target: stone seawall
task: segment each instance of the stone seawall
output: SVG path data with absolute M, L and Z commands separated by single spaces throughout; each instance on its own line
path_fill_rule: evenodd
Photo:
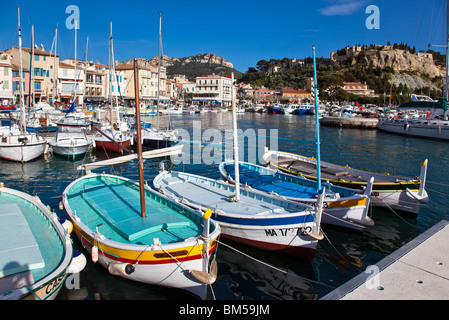
M 320 125 L 326 126 L 346 128 L 350 128 L 371 129 L 376 129 L 377 124 L 379 119 L 375 118 L 362 118 L 356 117 L 352 118 L 330 117 L 324 117 L 319 120 Z

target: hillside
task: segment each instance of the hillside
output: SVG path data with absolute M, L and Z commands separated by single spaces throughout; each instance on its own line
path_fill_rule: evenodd
M 429 95 L 436 99 L 441 97 L 443 92 L 445 68 L 443 66 L 444 56 L 432 51 L 416 53 L 415 48 L 411 49 L 406 45 L 398 45 L 393 46 L 361 46 L 347 47 L 331 54 L 331 58 L 317 58 L 317 77 L 321 99 L 340 100 L 350 98 L 354 99 L 358 97 L 350 96 L 340 88 L 344 82 L 359 82 L 368 84 L 370 89 L 374 89 L 379 98 L 374 103 L 379 101 L 384 93 L 389 93 L 391 89 L 398 103 L 409 98 L 405 94 L 412 93 L 421 93 Z M 286 58 L 279 60 L 275 59 L 265 60 L 260 60 L 255 67 L 251 67 L 242 77 L 239 82 L 248 83 L 254 86 L 262 86 L 279 89 L 289 87 L 296 89 L 306 89 L 307 78 L 313 77 L 313 62 L 311 57 L 300 60 L 304 63 L 292 65 L 286 62 L 293 60 Z M 277 72 L 273 71 L 273 66 L 278 66 Z
M 181 74 L 185 75 L 190 79 L 194 79 L 195 77 L 207 74 L 226 75 L 231 75 L 231 72 L 234 72 L 235 78 L 238 79 L 242 76 L 242 73 L 234 69 L 232 63 L 214 54 L 208 54 L 200 54 L 182 58 L 175 58 L 164 55 L 162 57 L 163 64 L 166 68 L 168 77 L 177 74 Z M 151 59 L 142 58 L 138 58 L 139 65 L 146 66 L 150 64 L 157 65 L 158 63 L 158 57 L 156 56 Z

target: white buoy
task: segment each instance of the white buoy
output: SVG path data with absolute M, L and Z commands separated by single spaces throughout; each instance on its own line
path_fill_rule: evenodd
M 85 256 L 80 252 L 76 250 L 75 249 L 72 259 L 72 261 L 69 266 L 67 270 L 67 273 L 74 274 L 81 272 L 85 267 L 87 263 L 87 260 Z

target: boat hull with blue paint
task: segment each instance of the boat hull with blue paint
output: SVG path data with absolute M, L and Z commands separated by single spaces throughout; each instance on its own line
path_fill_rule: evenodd
M 313 208 L 297 202 L 285 200 L 270 196 L 256 190 L 240 189 L 240 201 L 235 201 L 235 187 L 227 183 L 191 174 L 180 172 L 170 172 L 162 171 L 153 181 L 154 187 L 162 193 L 193 208 L 201 210 L 209 208 L 213 211 L 212 218 L 218 222 L 222 230 L 222 237 L 264 250 L 273 251 L 294 256 L 308 262 L 314 257 L 318 241 L 313 235 L 320 235 L 320 224 Z
M 317 182 L 303 177 L 295 176 L 283 173 L 279 171 L 249 163 L 239 162 L 240 182 L 242 188 L 246 186 L 266 193 L 275 196 L 294 201 L 297 201 L 315 207 L 317 202 Z M 346 188 L 325 183 L 327 192 L 324 199 L 322 223 L 339 227 L 349 228 L 353 230 L 362 231 L 366 228 L 374 225 L 374 221 L 368 216 L 369 212 L 370 196 L 372 189 L 372 183 L 368 184 L 364 191 Z M 220 164 L 219 169 L 222 179 L 233 184 L 235 183 L 234 166 L 234 161 L 228 161 Z

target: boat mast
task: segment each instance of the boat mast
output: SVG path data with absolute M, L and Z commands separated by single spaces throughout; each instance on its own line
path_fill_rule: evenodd
M 237 126 L 236 111 L 234 91 L 234 74 L 232 71 L 231 76 L 231 94 L 232 106 L 233 126 L 233 130 L 234 152 L 234 156 L 235 178 L 235 196 L 234 201 L 239 202 L 240 200 L 240 191 L 239 168 L 239 162 L 238 145 Z
M 23 98 L 23 82 L 22 51 L 22 39 L 21 35 L 20 18 L 20 8 L 18 5 L 18 26 L 19 48 L 19 74 L 20 72 L 19 78 L 20 82 L 19 86 L 20 94 L 20 107 L 21 123 L 20 128 L 21 134 L 25 134 L 26 131 L 25 126 L 26 126 L 25 119 L 25 112 L 24 107 L 25 109 Z M 31 69 L 30 72 L 31 74 Z
M 113 104 L 112 85 L 112 44 L 113 40 L 112 33 L 112 21 L 110 21 L 110 41 L 109 60 L 109 90 L 110 110 L 110 116 L 111 128 L 111 132 L 112 134 L 113 126 Z
M 75 35 L 75 50 L 74 54 L 75 70 L 75 79 L 74 92 L 74 96 L 73 101 L 74 102 L 76 106 L 77 90 L 77 19 L 75 19 L 75 25 L 74 29 Z
M 141 213 L 142 218 L 146 217 L 145 195 L 144 188 L 143 165 L 142 151 L 141 136 L 140 106 L 139 89 L 138 82 L 139 84 L 138 66 L 137 59 L 134 59 L 134 75 L 136 106 L 136 111 L 137 133 L 137 140 L 140 143 L 137 143 L 138 155 L 139 179 L 140 191 Z
M 319 126 L 319 122 L 318 117 L 319 119 L 318 110 L 318 102 L 317 81 L 316 63 L 315 50 L 315 46 L 312 47 L 313 55 L 314 80 L 315 112 L 316 132 L 316 136 L 317 158 L 317 191 L 320 192 L 321 188 L 321 179 L 320 158 L 320 143 Z
M 447 50 L 446 51 L 446 74 L 445 89 L 443 101 L 444 113 L 444 120 L 448 120 L 448 105 L 449 95 L 448 97 L 449 91 L 449 86 L 448 82 L 449 74 L 449 1 L 445 1 L 447 2 L 447 9 L 446 30 L 446 41 L 447 47 L 446 45 Z
M 32 24 L 31 29 L 32 34 L 31 39 L 31 49 L 30 68 L 29 87 L 29 92 L 28 107 L 28 111 L 30 111 L 31 107 L 31 97 L 33 96 L 33 102 L 34 104 L 34 89 L 33 91 L 33 95 L 32 94 L 32 83 L 34 87 L 34 74 L 33 70 L 34 50 L 34 24 Z
M 84 100 L 86 97 L 86 92 L 87 74 L 88 58 L 87 59 L 88 53 L 88 45 L 89 37 L 87 34 L 86 46 L 85 59 L 84 72 L 85 70 L 84 78 L 85 82 L 84 82 L 83 99 L 83 103 L 84 105 Z
M 55 32 L 55 48 L 54 65 L 54 84 L 53 101 L 53 105 L 55 105 L 57 93 L 57 77 L 56 60 L 57 42 L 57 35 L 58 27 L 57 25 Z
M 158 97 L 157 104 L 157 112 L 156 125 L 156 129 L 159 130 L 159 116 L 158 118 L 159 113 L 160 95 L 160 77 L 161 57 L 161 12 L 157 12 L 159 13 L 159 43 L 158 48 L 159 46 L 158 53 L 158 88 L 157 93 Z

